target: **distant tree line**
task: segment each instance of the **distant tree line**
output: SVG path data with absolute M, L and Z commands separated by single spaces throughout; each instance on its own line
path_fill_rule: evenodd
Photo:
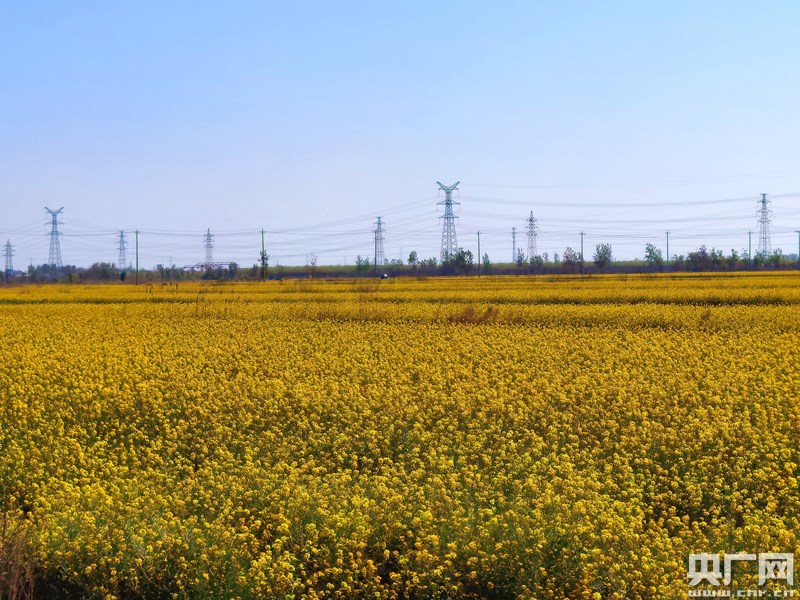
M 128 282 L 135 280 L 135 269 L 119 269 L 114 263 L 98 262 L 87 268 L 77 267 L 73 265 L 66 265 L 59 267 L 49 264 L 31 265 L 25 273 L 17 273 L 13 276 L 14 281 L 26 281 L 34 283 L 57 283 Z M 238 264 L 232 261 L 224 268 L 205 269 L 201 268 L 187 270 L 174 265 L 170 266 L 159 264 L 153 269 L 139 269 L 139 281 L 150 281 L 167 280 L 171 281 L 184 280 L 201 280 L 238 279 L 240 274 Z
M 785 257 L 779 248 L 766 255 L 756 252 L 751 259 L 746 251 L 731 249 L 729 254 L 715 248 L 708 249 L 705 245 L 685 255 L 674 254 L 668 261 L 663 255 L 661 250 L 651 243 L 645 244 L 643 259 L 616 261 L 611 244 L 601 243 L 597 245 L 589 261 L 571 247 L 566 247 L 561 254 L 554 252 L 551 258 L 547 251 L 529 258 L 520 248 L 513 263 L 493 263 L 486 252 L 477 260 L 470 250 L 460 248 L 443 262 L 436 257 L 420 258 L 416 251 L 410 252 L 406 262 L 399 259 L 387 260 L 376 268 L 370 258 L 358 256 L 352 266 L 319 266 L 316 255 L 312 255 L 305 267 L 269 267 L 269 255 L 262 253 L 249 269 L 242 269 L 234 262 L 207 268 L 200 266 L 189 269 L 159 264 L 153 269 L 140 269 L 138 278 L 140 282 L 196 280 L 245 280 L 329 277 L 376 277 L 495 274 L 576 274 L 656 272 L 667 271 L 686 271 L 695 272 L 718 271 L 767 270 L 800 268 L 795 255 Z M 86 268 L 69 265 L 58 267 L 46 264 L 29 267 L 26 273 L 15 272 L 8 274 L 8 280 L 14 282 L 51 283 L 132 282 L 136 277 L 133 269 L 119 269 L 114 263 L 98 262 Z

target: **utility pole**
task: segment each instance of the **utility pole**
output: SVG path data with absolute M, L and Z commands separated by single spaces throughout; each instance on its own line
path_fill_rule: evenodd
M 460 203 L 452 201 L 452 192 L 457 189 L 460 181 L 450 186 L 446 186 L 437 181 L 439 188 L 445 192 L 445 200 L 436 204 L 445 206 L 445 211 L 443 217 L 443 224 L 441 248 L 441 262 L 444 263 L 448 262 L 454 257 L 458 250 L 455 225 L 455 216 L 452 208 L 454 204 L 458 205 Z
M 478 275 L 480 278 L 481 274 L 481 263 L 482 261 L 480 247 L 480 231 L 478 231 L 477 234 L 477 244 L 478 258 L 477 256 L 478 262 Z
M 50 250 L 49 253 L 49 265 L 56 267 L 62 267 L 62 260 L 59 237 L 60 235 L 58 231 L 58 215 L 62 212 L 64 207 L 54 210 L 45 207 L 45 209 L 51 216 Z
M 748 231 L 748 270 L 752 269 L 751 268 L 752 262 L 752 231 Z
M 798 233 L 798 267 L 800 270 L 800 230 L 795 231 Z
M 516 263 L 516 228 L 512 226 L 512 265 Z
M 582 230 L 580 234 L 581 238 L 581 243 L 580 264 L 580 274 L 583 275 L 584 255 L 584 235 L 585 235 L 583 231 Z
M 667 269 L 669 266 L 670 255 L 669 252 L 669 239 L 670 231 L 666 231 L 666 263 Z
M 139 281 L 139 232 L 138 228 L 135 232 L 135 238 L 136 270 L 135 283 L 138 287 Z

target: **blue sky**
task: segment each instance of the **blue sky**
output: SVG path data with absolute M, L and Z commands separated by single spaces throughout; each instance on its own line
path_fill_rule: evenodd
M 532 210 L 539 223 L 538 250 L 551 253 L 578 246 L 584 230 L 588 256 L 595 243 L 609 241 L 620 259 L 641 256 L 647 240 L 664 246 L 664 231 L 671 230 L 670 253 L 685 253 L 704 243 L 726 249 L 746 247 L 748 229 L 757 233 L 756 197 L 767 191 L 773 212 L 773 246 L 796 253 L 800 218 L 799 3 L 793 2 L 370 2 L 148 2 L 0 3 L 0 199 L 0 241 L 12 239 L 16 267 L 47 261 L 48 245 L 45 206 L 63 207 L 63 261 L 78 265 L 117 260 L 115 231 L 141 229 L 141 264 L 200 262 L 203 257 L 202 235 L 209 226 L 215 234 L 215 258 L 248 264 L 257 260 L 261 228 L 266 229 L 270 255 L 282 264 L 303 264 L 313 252 L 325 264 L 372 254 L 371 231 L 375 216 L 385 217 L 387 257 L 438 255 L 441 235 L 436 181 L 459 181 L 458 243 L 475 251 L 477 230 L 483 231 L 481 247 L 495 261 L 511 259 L 511 227 L 517 227 L 523 248 L 525 219 Z

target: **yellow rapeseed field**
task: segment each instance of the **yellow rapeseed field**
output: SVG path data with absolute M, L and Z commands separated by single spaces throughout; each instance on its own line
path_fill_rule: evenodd
M 35 591 L 39 597 L 140 598 L 508 598 L 581 599 L 686 597 L 688 552 L 800 552 L 800 275 L 758 275 L 412 279 L 379 281 L 269 281 L 264 283 L 9 287 L 0 291 L 0 599 Z

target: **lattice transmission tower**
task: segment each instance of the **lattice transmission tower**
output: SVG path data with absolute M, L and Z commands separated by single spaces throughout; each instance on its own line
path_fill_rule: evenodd
M 374 236 L 374 262 L 376 271 L 376 275 L 379 268 L 385 264 L 384 241 L 384 232 L 382 218 L 378 216 L 375 225 L 375 229 L 373 230 Z
M 119 254 L 118 259 L 118 270 L 126 270 L 128 267 L 126 255 L 126 246 L 125 233 L 121 230 L 119 233 L 119 239 L 118 250 Z
M 9 239 L 4 248 L 5 265 L 4 274 L 4 279 L 6 283 L 7 283 L 13 271 L 13 264 L 12 260 L 13 254 L 13 249 Z
M 759 232 L 758 255 L 765 259 L 771 252 L 770 227 L 770 218 L 771 212 L 768 207 L 769 203 L 766 197 L 767 193 L 762 193 L 761 196 L 759 213 Z
M 460 181 L 450 186 L 446 186 L 437 181 L 439 188 L 445 192 L 445 200 L 436 204 L 445 206 L 444 214 L 441 218 L 443 219 L 443 224 L 441 248 L 441 260 L 443 263 L 447 262 L 456 255 L 458 250 L 456 234 L 455 221 L 456 217 L 453 212 L 453 205 L 460 203 L 452 201 L 452 192 L 457 189 Z
M 58 216 L 63 210 L 63 206 L 55 211 L 45 207 L 45 209 L 51 216 L 50 250 L 49 251 L 49 264 L 56 267 L 62 267 L 62 259 L 60 245 L 60 234 L 58 231 L 58 223 L 59 225 Z
M 213 239 L 214 236 L 210 233 L 210 227 L 204 237 L 205 261 L 206 267 L 210 269 L 213 264 L 213 246 L 214 248 Z
M 536 220 L 533 215 L 532 210 L 529 217 L 527 220 L 526 231 L 527 229 L 527 260 L 530 261 L 537 255 L 537 236 L 538 230 Z

